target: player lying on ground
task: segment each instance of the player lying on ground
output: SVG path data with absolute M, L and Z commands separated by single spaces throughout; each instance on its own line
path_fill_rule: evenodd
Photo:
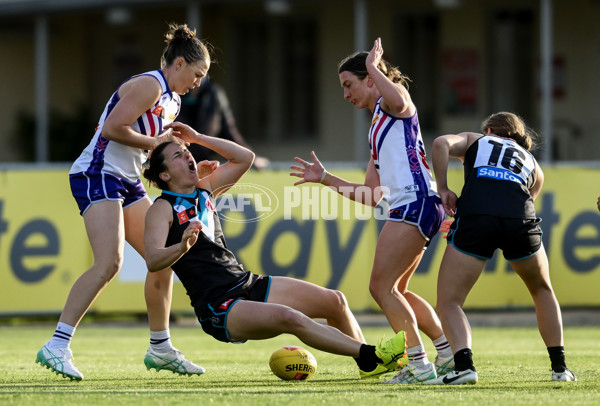
M 405 333 L 401 331 L 389 341 L 377 346 L 365 345 L 363 335 L 341 292 L 324 288 L 308 282 L 286 277 L 265 277 L 246 271 L 227 247 L 213 199 L 232 187 L 252 165 L 254 154 L 248 149 L 229 141 L 199 134 L 186 125 L 177 122 L 170 125 L 186 141 L 194 142 L 213 150 L 229 161 L 218 167 L 209 176 L 199 179 L 196 163 L 184 145 L 176 142 L 165 143 L 154 150 L 144 176 L 164 192 L 150 208 L 146 217 L 145 243 L 146 261 L 150 271 L 158 271 L 171 266 L 183 284 L 204 331 L 223 342 L 238 342 L 270 338 L 285 333 L 293 334 L 310 347 L 336 354 L 351 356 L 356 360 L 362 377 L 384 364 L 385 371 L 398 369 L 398 360 L 405 352 Z M 328 325 L 317 323 L 312 318 L 325 318 Z

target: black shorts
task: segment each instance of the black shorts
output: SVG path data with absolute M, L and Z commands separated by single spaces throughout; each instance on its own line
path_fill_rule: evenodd
M 268 297 L 270 287 L 271 277 L 264 277 L 260 275 L 252 274 L 251 276 L 252 280 L 251 284 L 230 290 L 214 301 L 208 302 L 194 308 L 198 319 L 204 331 L 218 340 L 225 342 L 231 342 L 227 329 L 227 319 L 228 313 L 233 307 L 236 302 L 240 300 L 246 300 L 262 302 L 266 302 Z
M 448 244 L 452 244 L 456 249 L 469 255 L 488 260 L 493 257 L 494 251 L 498 248 L 502 250 L 505 259 L 509 261 L 516 261 L 532 256 L 542 247 L 542 231 L 539 226 L 541 218 L 531 219 L 505 218 L 486 215 L 474 215 L 465 217 L 458 217 L 451 225 L 447 238 Z

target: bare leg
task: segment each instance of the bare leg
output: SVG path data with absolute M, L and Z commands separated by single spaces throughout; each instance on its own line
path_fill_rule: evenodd
M 406 291 L 404 295 L 413 310 L 417 320 L 418 328 L 426 334 L 432 341 L 437 339 L 443 335 L 441 323 L 433 307 L 423 298 L 411 291 Z
M 323 318 L 327 320 L 327 324 L 338 329 L 347 335 L 364 344 L 364 339 L 360 327 L 350 309 L 343 293 L 338 291 L 327 289 L 311 283 L 295 279 L 283 277 L 272 277 L 271 282 L 271 290 L 269 295 L 268 302 L 286 305 L 301 312 L 310 318 Z
M 548 260 L 543 245 L 541 249 L 534 255 L 526 259 L 518 261 L 511 261 L 511 264 L 517 273 L 525 283 L 530 292 L 535 304 L 538 327 L 541 335 L 547 347 L 563 346 L 563 335 L 561 311 L 557 300 L 554 294 L 550 281 Z
M 440 317 L 444 332 L 454 352 L 466 348 L 471 348 L 472 342 L 471 329 L 467 318 L 462 309 L 467 296 L 477 280 L 485 264 L 484 260 L 459 252 L 452 245 L 448 245 L 443 257 L 438 277 L 437 290 L 437 310 Z
M 398 332 L 402 330 L 406 332 L 408 347 L 422 345 L 418 329 L 417 318 L 408 300 L 398 289 L 398 285 L 403 277 L 405 281 L 405 286 L 416 268 L 417 261 L 421 258 L 425 241 L 416 227 L 401 222 L 387 221 L 380 234 L 377 245 L 369 289 L 373 297 L 384 313 L 394 331 Z
M 418 328 L 426 334 L 432 341 L 442 336 L 443 332 L 440 321 L 433 307 L 425 300 L 415 293 L 408 290 L 408 285 L 411 278 L 419 264 L 423 255 L 424 251 L 419 255 L 416 259 L 411 268 L 406 274 L 402 276 L 397 286 L 398 291 L 403 295 L 408 302 L 414 313 L 417 321 Z
M 346 335 L 336 328 L 316 322 L 299 311 L 280 304 L 246 301 L 242 300 L 236 303 L 230 311 L 227 320 L 227 328 L 231 338 L 236 341 L 247 340 L 257 340 L 270 338 L 285 333 L 293 334 L 310 347 L 335 354 L 358 357 L 362 343 Z
M 61 322 L 76 327 L 101 291 L 111 281 L 121 268 L 123 259 L 124 231 L 124 226 L 121 202 L 117 201 L 105 201 L 91 205 L 84 216 L 84 220 L 88 237 L 91 245 L 94 257 L 94 263 L 88 270 L 79 277 L 72 287 L 59 320 Z
M 168 268 L 158 272 L 147 272 L 144 290 L 149 322 L 149 327 L 151 331 L 161 331 L 169 329 L 169 321 L 172 296 L 173 274 L 172 269 Z
M 163 331 L 169 329 L 169 320 L 172 295 L 173 271 L 169 268 L 162 271 L 152 273 L 147 272 L 144 291 L 148 315 L 149 325 L 151 331 Z M 147 197 L 137 203 L 126 208 L 124 211 L 126 238 L 127 242 L 144 258 L 144 242 L 145 216 L 151 204 L 151 200 Z

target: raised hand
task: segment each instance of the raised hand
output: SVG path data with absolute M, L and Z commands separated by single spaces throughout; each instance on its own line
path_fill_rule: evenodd
M 295 157 L 294 160 L 303 166 L 293 165 L 289 167 L 295 172 L 291 172 L 289 176 L 294 176 L 302 179 L 293 184 L 296 186 L 308 182 L 321 183 L 324 176 L 326 172 L 324 167 L 318 159 L 313 150 L 311 153 L 312 163 L 298 157 Z
M 382 40 L 378 37 L 374 42 L 373 48 L 370 51 L 366 59 L 366 63 L 367 65 L 371 65 L 377 67 L 382 58 L 383 54 L 383 49 L 381 41 Z
M 179 122 L 173 122 L 166 125 L 164 128 L 172 131 L 172 134 L 177 137 L 184 141 L 188 145 L 193 142 L 197 140 L 198 133 L 193 129 L 189 126 L 183 123 Z
M 219 165 L 219 161 L 214 161 L 204 160 L 197 163 L 197 170 L 199 179 L 203 179 L 211 174 L 217 169 Z

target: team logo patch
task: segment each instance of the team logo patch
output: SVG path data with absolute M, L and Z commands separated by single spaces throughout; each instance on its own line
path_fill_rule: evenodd
M 164 119 L 165 115 L 163 106 L 159 106 L 161 105 L 157 106 L 152 110 L 152 114 Z
M 379 119 L 379 115 L 377 113 L 373 118 L 371 124 L 372 127 Z
M 210 212 L 214 212 L 216 210 L 214 205 L 212 201 L 210 199 L 206 199 L 205 202 L 206 207 Z
M 179 219 L 179 224 L 183 224 L 187 222 L 191 219 L 196 217 L 197 213 L 196 208 L 192 207 L 177 213 L 178 221 Z
M 231 298 L 222 303 L 219 307 L 220 310 L 227 310 L 231 304 L 235 299 Z

